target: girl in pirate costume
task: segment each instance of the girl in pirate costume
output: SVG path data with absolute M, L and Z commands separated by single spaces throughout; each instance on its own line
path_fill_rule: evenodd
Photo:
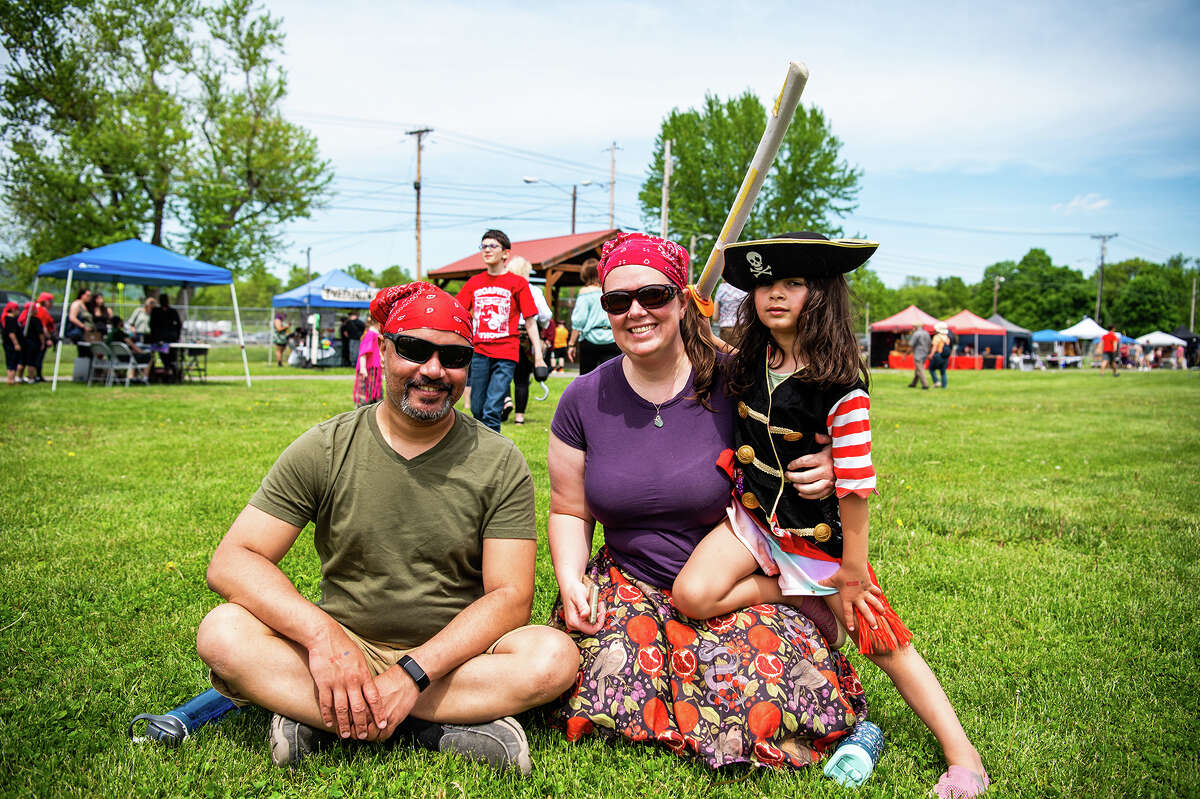
M 734 338 L 735 353 L 725 362 L 728 386 L 738 403 L 734 449 L 724 451 L 719 464 L 732 478 L 734 499 L 727 520 L 698 545 L 674 583 L 673 598 L 678 609 L 693 618 L 707 618 L 742 608 L 749 577 L 759 570 L 776 578 L 782 596 L 824 595 L 832 610 L 851 632 L 861 653 L 885 671 L 908 703 L 936 736 L 950 765 L 933 790 L 938 797 L 974 797 L 986 791 L 989 778 L 936 677 L 911 643 L 911 635 L 884 596 L 868 560 L 868 496 L 875 491 L 875 475 L 870 456 L 868 376 L 850 327 L 849 290 L 843 275 L 863 264 L 879 246 L 872 242 L 828 239 L 816 233 L 792 233 L 774 239 L 736 243 L 725 248 L 724 280 L 749 293 L 743 304 L 742 318 L 751 320 Z M 794 458 L 820 449 L 815 433 L 832 437 L 836 493 L 823 500 L 805 500 L 786 487 L 785 465 Z

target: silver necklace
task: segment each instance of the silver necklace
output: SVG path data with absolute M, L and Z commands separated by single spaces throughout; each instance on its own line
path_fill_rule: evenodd
M 655 409 L 655 415 L 653 423 L 656 428 L 661 428 L 665 425 L 661 415 L 660 410 L 662 406 L 674 398 L 675 394 L 672 395 L 658 404 L 651 402 Z M 674 387 L 674 383 L 678 376 L 678 365 L 672 377 L 670 385 L 672 390 Z

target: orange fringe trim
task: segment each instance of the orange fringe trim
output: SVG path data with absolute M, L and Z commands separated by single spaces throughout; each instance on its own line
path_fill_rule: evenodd
M 903 623 L 890 605 L 884 594 L 877 595 L 885 610 L 883 614 L 874 614 L 879 624 L 878 629 L 872 630 L 866 622 L 860 611 L 855 610 L 856 622 L 855 640 L 860 653 L 866 655 L 897 650 L 909 644 L 912 639 L 912 633 Z M 873 570 L 868 563 L 869 574 L 873 584 L 879 588 L 879 583 Z

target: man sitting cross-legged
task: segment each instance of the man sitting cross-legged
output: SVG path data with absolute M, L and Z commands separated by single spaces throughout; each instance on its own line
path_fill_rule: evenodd
M 509 716 L 556 698 L 575 680 L 579 652 L 566 634 L 544 626 L 527 626 L 533 597 L 536 539 L 533 483 L 525 460 L 513 444 L 452 407 L 463 392 L 472 355 L 470 317 L 453 297 L 427 283 L 385 288 L 371 304 L 371 315 L 382 324 L 386 399 L 317 424 L 286 449 L 216 549 L 207 575 L 210 586 L 229 601 L 210 612 L 197 631 L 198 653 L 211 668 L 214 687 L 237 702 L 257 704 L 273 712 L 269 735 L 273 761 L 285 765 L 335 736 L 372 742 L 390 737 L 399 727 L 426 747 L 482 759 L 499 768 L 531 769 L 527 741 L 519 724 Z M 302 596 L 277 566 L 308 521 L 315 523 L 315 545 L 322 564 L 321 601 L 314 605 Z

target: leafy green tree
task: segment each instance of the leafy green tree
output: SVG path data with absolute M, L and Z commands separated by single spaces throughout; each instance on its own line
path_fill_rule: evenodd
M 1162 267 L 1141 271 L 1124 285 L 1116 299 L 1112 304 L 1111 317 L 1106 321 L 1136 337 L 1155 330 L 1172 331 L 1182 320 L 1178 313 L 1169 281 L 1162 273 Z
M 673 110 L 663 120 L 639 199 L 648 229 L 659 227 L 665 140 L 671 139 L 674 166 L 670 190 L 670 237 L 688 243 L 692 235 L 717 235 L 724 223 L 767 123 L 767 111 L 757 97 L 748 91 L 740 96 L 724 101 L 709 93 L 701 109 Z M 856 207 L 861 171 L 840 158 L 841 145 L 819 108 L 800 106 L 797 110 L 740 238 L 744 240 L 765 237 L 791 231 L 812 230 L 836 237 L 843 231 L 837 220 Z
M 261 267 L 278 243 L 278 229 L 288 220 L 307 215 L 326 190 L 330 173 L 309 133 L 283 120 L 279 110 L 287 85 L 274 59 L 283 45 L 278 20 L 255 12 L 250 0 L 217 0 L 210 8 L 195 0 L 17 0 L 0 5 L 0 39 L 9 57 L 0 86 L 0 184 L 11 250 L 5 268 L 28 280 L 37 264 L 78 250 L 136 237 L 241 271 Z
M 897 305 L 894 291 L 888 288 L 878 276 L 869 266 L 864 266 L 845 275 L 851 291 L 853 320 L 853 329 L 857 332 L 865 330 L 866 322 L 879 320 L 896 312 L 902 308 Z
M 1089 299 L 1088 284 L 1078 270 L 1053 265 L 1049 255 L 1041 248 L 1030 250 L 1018 263 L 1001 287 L 999 312 L 1012 322 L 1033 330 L 1048 328 L 1060 329 L 1073 324 L 1089 312 Z
M 413 278 L 408 272 L 398 265 L 393 265 L 383 269 L 380 273 L 376 286 L 381 288 L 412 282 Z
M 328 163 L 319 157 L 316 139 L 303 128 L 283 119 L 280 107 L 287 93 L 286 79 L 275 59 L 284 46 L 280 20 L 267 14 L 255 15 L 254 0 L 228 0 L 201 13 L 212 40 L 201 47 L 202 56 L 195 72 L 203 91 L 196 105 L 200 112 L 200 137 L 191 177 L 183 188 L 183 222 L 188 229 L 187 251 L 204 261 L 244 267 L 263 267 L 268 257 L 280 248 L 282 226 L 289 220 L 306 217 L 319 205 L 332 177 Z

